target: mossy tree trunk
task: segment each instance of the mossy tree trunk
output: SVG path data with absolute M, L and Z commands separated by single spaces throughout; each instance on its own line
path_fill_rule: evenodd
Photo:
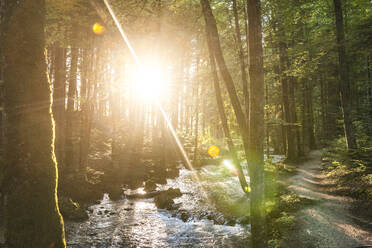
M 258 247 L 262 248 L 267 247 L 266 239 L 265 214 L 264 204 L 265 196 L 264 171 L 264 90 L 264 78 L 263 57 L 261 11 L 261 0 L 248 0 L 247 2 L 249 7 L 248 12 L 249 44 L 249 67 L 250 89 L 251 94 L 250 101 L 249 145 L 248 162 L 250 170 L 250 174 L 252 191 L 251 196 L 251 216 L 252 238 L 252 247 Z
M 54 153 L 54 128 L 51 111 L 51 92 L 44 53 L 45 0 L 23 0 L 13 5 L 7 24 L 4 53 L 7 67 L 5 74 L 5 86 L 8 121 L 7 133 L 8 139 L 6 164 L 7 168 L 7 191 L 8 199 L 6 209 L 7 220 L 6 225 L 6 247 L 11 248 L 39 248 L 43 247 L 50 248 L 60 248 L 65 247 L 63 222 L 59 211 L 57 197 L 57 166 Z

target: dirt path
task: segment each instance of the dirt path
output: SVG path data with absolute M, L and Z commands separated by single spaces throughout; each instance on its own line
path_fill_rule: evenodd
M 302 164 L 296 168 L 297 174 L 289 179 L 289 189 L 300 195 L 298 196 L 314 200 L 315 204 L 310 205 L 297 212 L 296 216 L 299 221 L 298 226 L 291 231 L 288 239 L 284 242 L 283 247 L 330 248 L 346 248 L 357 247 L 363 245 L 372 245 L 372 220 L 363 220 L 353 215 L 350 210 L 353 202 L 351 198 L 333 195 L 329 191 L 332 186 L 321 172 L 321 151 L 312 151 L 309 156 L 309 160 Z

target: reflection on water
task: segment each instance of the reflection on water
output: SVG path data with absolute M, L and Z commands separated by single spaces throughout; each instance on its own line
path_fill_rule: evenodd
M 249 203 L 241 189 L 238 178 L 227 174 L 226 169 L 222 166 L 204 166 L 199 172 L 181 169 L 179 178 L 167 180 L 168 184 L 159 188 L 164 189 L 171 187 L 180 189 L 183 195 L 174 201 L 179 207 L 179 211 L 187 211 L 191 215 L 186 222 L 172 216 L 180 216 L 176 213 L 157 209 L 152 199 L 125 199 L 114 202 L 105 195 L 101 203 L 90 207 L 90 217 L 88 221 L 80 223 L 66 222 L 66 228 L 67 246 L 73 248 L 141 247 L 247 247 L 249 236 L 249 226 L 243 226 L 236 224 L 235 226 L 217 225 L 207 218 L 199 217 L 206 212 L 218 212 L 213 204 L 208 204 L 200 192 L 202 186 L 212 196 L 222 197 L 227 201 L 240 201 L 243 207 L 248 207 Z M 200 184 L 193 179 L 193 173 L 198 173 L 201 180 Z M 140 193 L 141 189 L 135 192 Z
M 249 235 L 248 231 L 244 228 L 237 225 L 232 227 L 221 225 L 214 225 L 212 221 L 206 220 L 200 220 L 185 222 L 177 218 L 172 217 L 168 211 L 164 210 L 157 210 L 152 200 L 142 200 L 125 200 L 114 202 L 107 200 L 98 205 L 92 206 L 93 212 L 90 216 L 89 221 L 82 223 L 66 223 L 66 231 L 68 243 L 68 247 L 89 247 L 93 248 L 116 247 L 220 247 L 246 247 Z M 106 209 L 111 209 L 105 214 Z

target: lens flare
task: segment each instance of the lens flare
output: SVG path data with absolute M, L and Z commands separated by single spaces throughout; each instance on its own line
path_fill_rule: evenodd
M 224 160 L 223 163 L 223 165 L 231 171 L 231 173 L 235 174 L 233 175 L 238 175 L 238 171 L 235 166 L 234 166 L 230 160 Z
M 96 23 L 95 23 L 92 28 L 93 32 L 97 35 L 101 35 L 104 34 L 105 30 L 104 26 L 100 25 L 102 24 Z
M 208 148 L 208 153 L 211 157 L 215 157 L 219 155 L 220 150 L 217 146 L 213 145 Z

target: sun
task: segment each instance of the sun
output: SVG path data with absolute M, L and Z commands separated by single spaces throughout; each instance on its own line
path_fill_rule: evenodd
M 133 85 L 133 89 L 136 95 L 142 99 L 142 100 L 147 101 L 157 100 L 162 97 L 166 96 L 168 84 L 168 79 L 167 72 L 164 68 L 161 63 L 154 61 L 149 61 L 136 68 L 134 74 Z

